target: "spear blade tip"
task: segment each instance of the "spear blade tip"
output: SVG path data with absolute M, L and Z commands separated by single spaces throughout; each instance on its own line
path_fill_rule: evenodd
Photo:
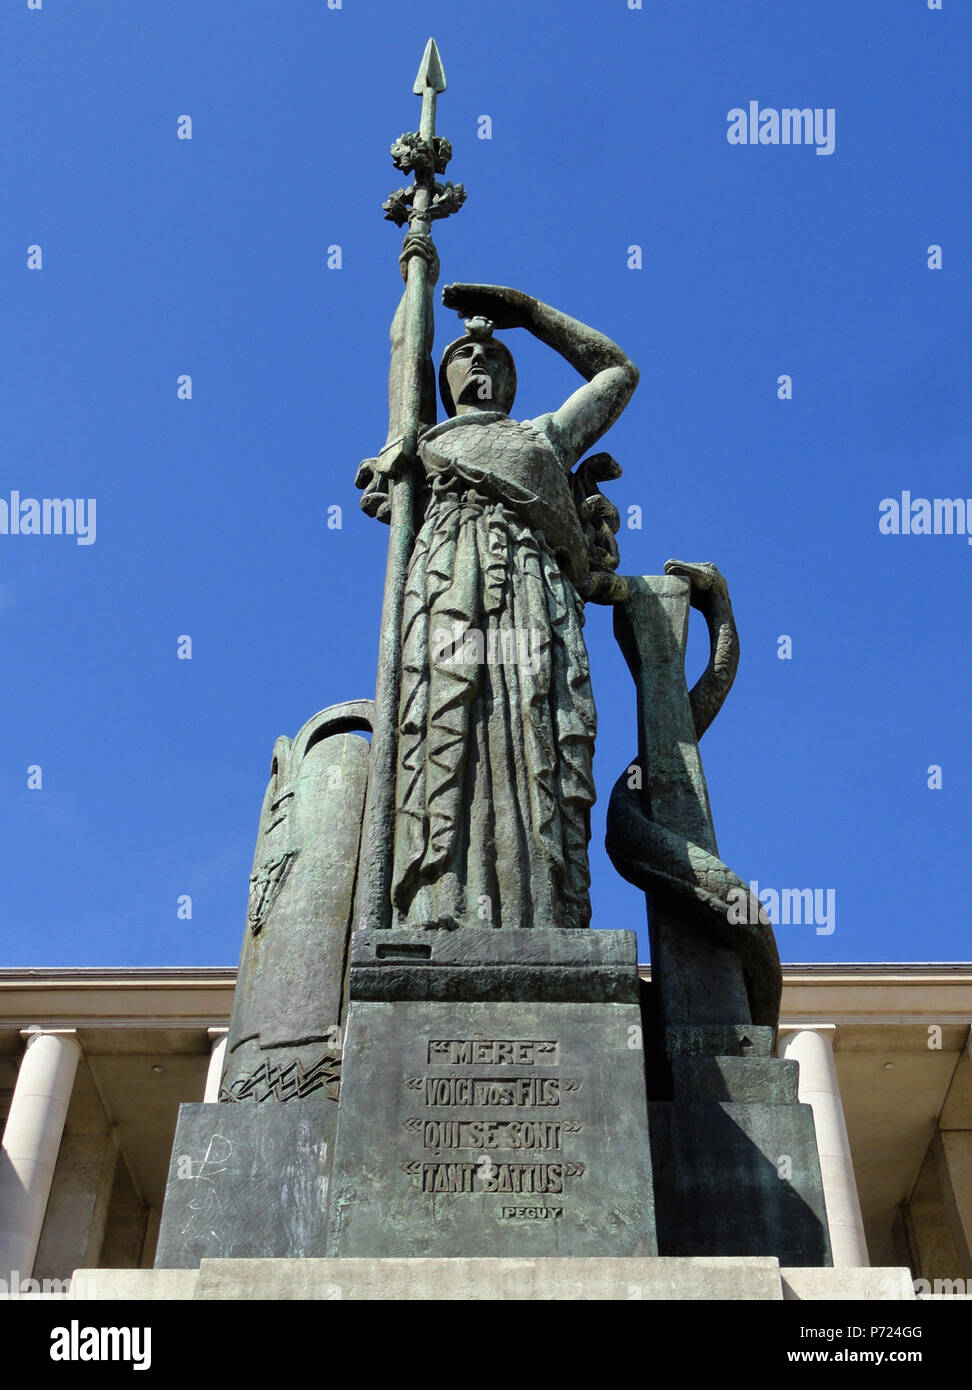
M 434 38 L 430 37 L 426 46 L 412 91 L 417 95 L 422 95 L 428 88 L 439 94 L 446 89 L 446 79 L 440 55 Z

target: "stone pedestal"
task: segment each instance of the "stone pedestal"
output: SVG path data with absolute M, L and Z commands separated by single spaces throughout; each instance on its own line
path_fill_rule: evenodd
M 155 1261 L 155 1269 L 197 1268 L 203 1258 L 274 1258 L 323 1256 L 326 1252 L 326 1221 L 329 1178 L 337 1105 L 329 1099 L 180 1105 Z
M 811 1108 L 797 1103 L 798 1064 L 772 1058 L 773 1029 L 738 1025 L 730 1027 L 671 1030 L 667 1036 L 673 1100 L 651 1104 L 650 1118 L 660 1254 L 674 1256 L 775 1256 L 783 1266 L 828 1266 L 832 1264 L 825 1203 Z
M 727 1301 L 913 1301 L 915 1296 L 910 1273 L 906 1268 L 832 1269 L 784 1268 L 773 1258 L 619 1258 L 375 1259 L 351 1258 L 286 1260 L 205 1259 L 198 1270 L 76 1270 L 69 1296 L 71 1300 L 334 1301 L 472 1302 L 477 1301 Z
M 649 1256 L 656 1252 L 635 936 L 622 931 L 482 931 L 447 933 L 359 932 L 353 937 L 347 1033 L 332 1188 L 330 1255 L 345 1257 Z

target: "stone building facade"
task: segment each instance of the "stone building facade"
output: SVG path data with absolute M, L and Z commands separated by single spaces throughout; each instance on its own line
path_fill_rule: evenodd
M 65 1280 L 74 1269 L 151 1267 L 179 1103 L 216 1099 L 236 971 L 222 968 L 52 969 L 0 970 L 0 1278 Z M 785 965 L 779 1051 L 800 1061 L 800 1095 L 814 1110 L 835 1263 L 839 1266 L 908 1266 L 920 1292 L 972 1290 L 972 963 Z

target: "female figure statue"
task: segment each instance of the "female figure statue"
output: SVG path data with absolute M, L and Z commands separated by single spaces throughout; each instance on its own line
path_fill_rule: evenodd
M 443 302 L 468 320 L 465 334 L 445 349 L 438 378 L 447 420 L 424 428 L 419 438 L 418 530 L 409 565 L 404 600 L 392 900 L 394 926 L 448 928 L 463 926 L 581 928 L 589 926 L 589 812 L 596 795 L 591 774 L 596 721 L 582 626 L 584 597 L 610 597 L 617 513 L 597 491 L 596 482 L 621 471 L 603 454 L 571 474 L 579 458 L 619 417 L 638 381 L 638 370 L 617 345 L 596 331 L 518 290 L 465 283 L 444 288 Z M 524 422 L 510 418 L 517 381 L 512 355 L 491 330 L 523 327 L 557 351 L 587 380 L 558 410 Z M 366 466 L 358 481 L 368 489 L 362 505 L 373 514 L 382 515 L 382 478 Z M 402 258 L 421 253 L 436 274 L 431 242 L 416 233 L 407 239 Z M 397 420 L 395 351 L 401 341 L 402 307 L 392 328 L 391 414 Z M 430 363 L 422 419 L 434 419 Z

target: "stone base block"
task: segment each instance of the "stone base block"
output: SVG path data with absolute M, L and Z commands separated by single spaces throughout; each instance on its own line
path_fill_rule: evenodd
M 812 1112 L 808 1105 L 705 1101 L 653 1102 L 649 1108 L 659 1254 L 667 1256 L 775 1256 L 783 1266 L 831 1266 L 832 1260 Z
M 907 1269 L 784 1269 L 772 1258 L 380 1259 L 348 1258 L 344 1259 L 204 1259 L 199 1270 L 77 1270 L 70 1297 L 76 1299 L 140 1300 L 185 1298 L 226 1301 L 300 1300 L 443 1301 L 603 1301 L 781 1301 L 785 1299 L 886 1301 L 914 1299 L 910 1275 Z
M 345 1258 L 449 1258 L 456 1269 L 469 1259 L 647 1256 L 656 1254 L 636 943 L 633 933 L 600 931 L 483 931 L 448 933 L 357 932 L 351 949 L 350 1000 L 332 1186 L 330 1255 Z
M 281 1102 L 200 1104 L 180 1105 L 154 1267 L 160 1272 L 197 1267 L 203 1258 L 273 1258 L 321 1256 L 326 1252 L 327 1202 L 337 1108 L 335 1101 L 310 1099 Z
M 199 1287 L 198 1268 L 168 1268 L 164 1269 L 81 1269 L 74 1272 L 67 1298 L 74 1301 L 187 1301 L 197 1298 Z
M 898 1300 L 913 1301 L 916 1296 L 911 1271 L 904 1267 L 850 1268 L 824 1268 L 811 1267 L 782 1269 L 784 1301 L 883 1301 Z

